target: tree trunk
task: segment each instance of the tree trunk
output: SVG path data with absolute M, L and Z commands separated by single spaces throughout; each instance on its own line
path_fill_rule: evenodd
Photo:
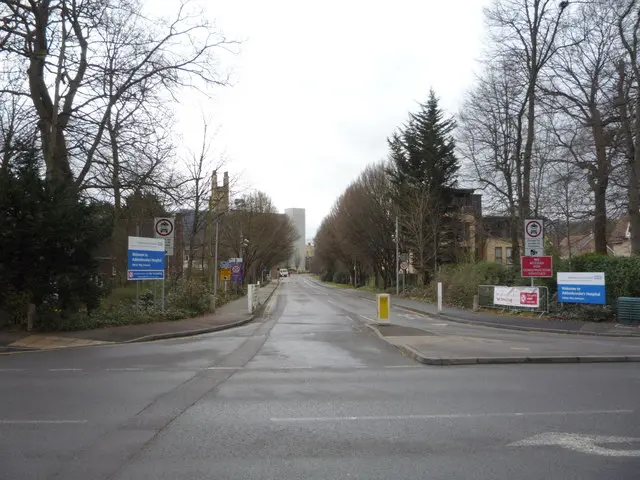
M 512 260 L 513 264 L 517 269 L 520 265 L 520 260 L 521 254 L 519 242 L 519 234 L 520 228 L 524 228 L 523 223 L 518 217 L 515 204 L 512 203 L 510 206 L 511 216 L 510 228 L 510 232 L 512 248 Z
M 606 186 L 605 186 L 597 180 L 594 192 L 595 197 L 594 212 L 594 224 L 593 228 L 595 245 L 595 252 L 599 254 L 606 255 L 607 253 L 607 222 L 606 199 Z
M 522 210 L 521 214 L 523 220 L 529 216 L 531 212 L 530 202 L 531 180 L 531 165 L 533 146 L 535 134 L 535 84 L 537 80 L 536 75 L 532 74 L 530 79 L 530 83 L 528 95 L 527 132 L 527 137 L 523 154 L 522 167 L 522 195 L 521 202 Z
M 635 136 L 634 155 L 628 159 L 631 161 L 630 168 L 628 198 L 628 206 L 630 221 L 631 255 L 640 255 L 640 95 L 640 88 L 636 90 L 635 111 L 635 119 L 634 132 Z
M 596 148 L 597 164 L 597 169 L 593 184 L 594 186 L 594 224 L 593 228 L 595 247 L 595 252 L 603 255 L 607 255 L 607 215 L 606 194 L 608 186 L 609 172 L 604 134 L 600 113 L 597 108 L 592 108 L 592 131 Z
M 622 127 L 626 148 L 627 165 L 629 174 L 628 192 L 628 211 L 630 226 L 631 242 L 631 254 L 636 255 L 640 254 L 640 135 L 640 98 L 638 95 L 640 91 L 636 92 L 635 109 L 635 121 L 632 127 L 627 104 L 629 98 L 625 93 L 626 71 L 626 65 L 624 61 L 618 62 L 618 70 L 619 78 L 617 88 L 618 97 L 617 101 L 620 113 Z

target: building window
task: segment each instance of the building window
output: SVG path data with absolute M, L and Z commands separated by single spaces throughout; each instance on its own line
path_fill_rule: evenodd
M 506 247 L 506 264 L 509 265 L 513 264 L 512 249 L 511 247 Z
M 496 262 L 501 264 L 503 263 L 502 248 L 503 247 L 495 247 L 495 260 Z

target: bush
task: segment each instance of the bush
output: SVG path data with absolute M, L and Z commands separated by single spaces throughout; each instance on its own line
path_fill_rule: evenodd
M 349 284 L 350 282 L 350 277 L 348 273 L 342 272 L 335 272 L 333 276 L 332 281 L 333 283 L 340 284 Z
M 112 307 L 107 310 L 100 310 L 93 313 L 83 312 L 66 313 L 45 306 L 40 308 L 37 315 L 37 328 L 41 331 L 71 331 L 100 328 L 114 326 L 141 324 L 163 321 L 172 321 L 190 317 L 194 314 L 188 311 L 174 308 L 168 308 L 163 311 L 156 307 L 145 309 L 141 307 L 139 311 L 130 305 L 120 304 L 122 305 Z
M 607 256 L 590 253 L 573 258 L 573 271 L 580 272 L 604 272 L 605 276 L 607 303 L 615 307 L 617 297 L 640 297 L 640 256 L 624 257 Z
M 204 283 L 192 280 L 181 279 L 177 281 L 175 286 L 170 292 L 167 297 L 167 306 L 170 308 L 192 312 L 197 315 L 209 311 L 209 291 L 207 287 Z
M 527 282 L 517 277 L 517 270 L 513 267 L 490 262 L 449 265 L 443 266 L 437 279 L 433 280 L 428 286 L 415 286 L 406 288 L 406 295 L 417 299 L 434 302 L 437 298 L 437 282 L 441 281 L 443 285 L 443 294 L 447 304 L 464 308 L 472 308 L 474 295 L 478 293 L 478 285 L 510 285 Z

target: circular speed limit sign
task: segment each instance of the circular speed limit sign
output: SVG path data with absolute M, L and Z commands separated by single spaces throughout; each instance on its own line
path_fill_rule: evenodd
M 240 265 L 233 265 L 231 269 L 232 273 L 237 274 L 241 272 L 241 268 Z
M 542 226 L 540 222 L 536 220 L 532 220 L 527 223 L 525 227 L 525 231 L 527 236 L 531 238 L 535 238 L 541 235 L 542 231 Z

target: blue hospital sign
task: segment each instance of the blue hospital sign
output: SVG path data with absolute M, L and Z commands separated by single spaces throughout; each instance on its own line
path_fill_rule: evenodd
M 128 265 L 127 280 L 164 279 L 165 257 L 165 243 L 164 238 L 128 237 Z
M 557 272 L 558 296 L 558 302 L 565 303 L 602 304 L 606 304 L 605 276 L 604 272 Z

